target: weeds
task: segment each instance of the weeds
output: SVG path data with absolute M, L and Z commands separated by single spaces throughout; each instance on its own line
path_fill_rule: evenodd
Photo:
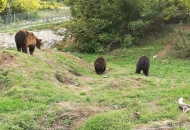
M 179 38 L 174 45 L 174 49 L 175 51 L 173 53 L 174 56 L 178 58 L 184 59 L 185 58 L 189 58 L 190 56 L 190 46 L 189 48 L 190 44 L 190 37 L 189 39 L 190 32 L 186 32 L 182 30 L 184 29 L 179 29 L 181 30 L 176 30 L 176 31 L 179 36 Z
M 1 69 L 0 72 L 0 90 L 5 89 L 6 89 L 6 90 L 11 88 L 13 84 L 13 82 L 10 75 L 9 76 L 9 72 L 10 71 Z

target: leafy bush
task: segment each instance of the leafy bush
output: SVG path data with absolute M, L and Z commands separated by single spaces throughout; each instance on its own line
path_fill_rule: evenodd
M 7 1 L 8 0 L 0 0 L 0 12 L 1 12 L 5 9 Z
M 122 47 L 126 48 L 132 46 L 134 38 L 129 34 L 130 35 L 126 35 L 123 42 Z
M 42 1 L 44 2 L 40 2 L 40 9 L 59 9 L 60 7 L 61 6 L 57 3 L 53 2 Z
M 181 59 L 186 58 L 190 58 L 190 39 L 189 37 L 190 34 L 186 33 L 188 34 L 185 33 L 181 30 L 177 30 L 177 34 L 178 33 L 180 38 L 175 42 L 174 47 L 175 52 L 174 50 L 174 56 L 178 58 L 183 58 Z M 187 34 L 188 36 L 186 36 Z
M 33 1 L 29 0 L 10 0 L 12 1 L 8 1 L 8 3 L 6 7 L 2 13 L 0 13 L 5 15 L 8 14 L 19 13 L 26 12 L 35 11 L 39 9 L 40 7 L 39 1 L 41 0 L 31 0 Z
M 64 0 L 63 4 L 64 3 L 66 5 L 73 5 L 74 1 L 75 0 Z
M 95 53 L 104 52 L 104 51 L 108 45 L 112 44 L 112 43 L 120 45 L 124 35 L 127 30 L 123 30 L 127 25 L 122 21 L 126 21 L 124 20 L 130 21 L 127 19 L 134 19 L 134 17 L 138 17 L 137 8 L 135 8 L 134 4 L 130 4 L 135 2 L 125 1 L 123 3 L 122 1 L 117 2 L 102 0 L 85 2 L 87 1 L 83 0 L 81 1 L 76 1 L 74 6 L 71 9 L 71 11 L 73 18 L 72 22 L 68 25 L 67 33 L 73 35 L 75 38 L 76 42 L 81 43 L 79 46 L 80 50 L 84 52 Z M 124 8 L 125 6 L 126 10 L 122 10 L 122 12 L 120 12 L 118 17 L 118 11 L 120 8 Z M 134 13 L 129 14 L 128 11 L 132 12 Z
M 30 19 L 39 19 L 40 17 L 40 16 L 37 11 L 34 11 L 30 12 L 30 16 L 29 14 Z
M 10 6 L 13 12 L 18 13 L 23 12 L 34 11 L 39 9 L 40 7 L 39 0 L 31 0 L 33 1 L 29 0 L 15 0 L 10 2 Z
M 2 26 L 4 22 L 5 21 L 1 18 L 3 17 L 0 17 L 0 25 Z
M 189 7 L 190 2 L 184 1 L 180 2 L 172 0 L 170 1 L 165 0 L 161 1 L 155 0 L 144 0 L 140 1 L 136 0 L 133 1 L 129 0 L 120 0 L 116 1 L 100 0 L 92 1 L 94 0 L 85 1 L 87 0 L 82 0 L 78 1 L 75 1 L 73 6 L 71 7 L 71 11 L 72 17 L 71 22 L 66 26 L 67 30 L 66 34 L 71 35 L 75 38 L 75 42 L 79 44 L 80 51 L 92 53 L 97 53 L 104 52 L 107 46 L 111 45 L 115 47 L 127 47 L 137 43 L 132 38 L 138 39 L 138 37 L 145 36 L 144 32 L 149 26 L 157 24 L 157 25 L 162 23 L 165 21 L 169 21 L 174 19 L 178 19 L 177 21 L 185 20 L 189 17 L 187 14 Z

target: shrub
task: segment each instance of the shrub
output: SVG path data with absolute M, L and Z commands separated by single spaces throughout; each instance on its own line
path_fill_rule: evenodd
M 146 30 L 149 26 L 162 23 L 171 19 L 177 19 L 177 21 L 182 20 L 186 20 L 187 16 L 186 14 L 188 10 L 186 10 L 189 6 L 188 2 L 182 1 L 184 2 L 169 1 L 165 0 L 161 1 L 153 0 L 144 0 L 140 1 L 136 0 L 133 1 L 129 0 L 119 0 L 115 1 L 101 0 L 92 1 L 94 0 L 85 1 L 87 0 L 81 0 L 79 1 L 75 1 L 73 6 L 71 8 L 71 13 L 72 17 L 71 22 L 66 26 L 67 30 L 66 34 L 72 35 L 75 39 L 75 42 L 77 42 L 81 51 L 85 52 L 96 53 L 100 53 L 105 51 L 106 47 L 110 44 L 117 47 L 127 47 L 137 43 L 133 42 L 140 37 L 144 36 Z M 184 17 L 178 17 L 178 15 L 182 16 Z
M 174 54 L 175 57 L 183 59 L 184 58 L 190 58 L 190 38 L 184 36 L 186 35 L 190 35 L 190 34 L 187 34 L 183 33 L 181 30 L 176 32 L 178 33 L 180 38 L 176 41 L 174 45 L 174 51 L 175 49 Z
M 124 38 L 124 40 L 122 46 L 122 47 L 126 48 L 132 46 L 133 45 L 134 37 L 133 37 L 129 34 L 128 36 L 127 34 Z

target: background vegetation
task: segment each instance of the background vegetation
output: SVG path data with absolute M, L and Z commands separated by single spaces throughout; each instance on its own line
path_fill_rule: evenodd
M 73 18 L 70 23 L 67 27 L 67 34 L 72 35 L 77 43 L 79 43 L 78 50 L 85 52 L 92 53 L 100 53 L 105 51 L 107 47 L 115 48 L 116 47 L 128 47 L 136 45 L 140 43 L 139 39 L 145 36 L 149 32 L 153 30 L 156 31 L 163 27 L 163 23 L 172 23 L 187 22 L 189 18 L 189 9 L 190 1 L 186 0 L 181 1 L 179 0 L 173 0 L 169 1 L 165 0 L 132 0 L 120 0 L 116 1 L 102 0 L 91 0 L 89 1 L 81 0 L 79 1 L 74 1 L 74 4 L 71 9 L 71 13 Z
M 117 49 L 104 55 L 107 61 L 107 69 L 105 74 L 109 73 L 109 78 L 103 78 L 105 75 L 97 75 L 94 70 L 93 65 L 94 60 L 100 55 L 96 54 L 88 54 L 76 52 L 67 53 L 65 52 L 58 52 L 51 50 L 35 50 L 34 56 L 32 56 L 17 52 L 16 49 L 4 49 L 0 54 L 1 67 L 0 80 L 1 86 L 0 94 L 1 104 L 0 111 L 1 129 L 45 129 L 49 128 L 56 129 L 62 128 L 83 130 L 116 129 L 155 128 L 168 127 L 176 129 L 189 129 L 189 113 L 184 113 L 178 109 L 178 98 L 183 97 L 185 103 L 190 103 L 189 92 L 189 60 L 184 60 L 173 58 L 173 49 L 167 49 L 168 45 L 179 43 L 178 38 L 180 35 L 174 30 L 180 30 L 181 26 L 173 26 L 173 31 L 171 30 L 159 35 L 153 35 L 148 38 L 141 39 L 143 46 L 138 46 L 125 49 Z M 135 62 L 141 55 L 145 55 L 149 57 L 151 62 L 150 75 L 147 77 L 142 74 L 135 74 Z M 188 31 L 182 31 L 185 38 L 190 32 Z M 159 56 L 153 60 L 152 56 L 157 54 Z M 65 104 L 69 102 L 70 106 Z M 134 113 L 138 113 L 137 117 Z M 167 50 L 168 54 L 165 53 Z
M 1 12 L 5 9 L 7 1 L 8 0 L 0 0 L 0 12 Z
M 10 14 L 19 13 L 30 12 L 34 12 L 38 10 L 51 9 L 59 9 L 61 5 L 62 6 L 65 6 L 62 4 L 64 4 L 62 0 L 31 0 L 33 1 L 27 0 L 1 0 L 5 2 L 0 2 L 4 5 L 2 5 L 2 10 L 1 14 Z
M 6 130 L 11 129 L 18 130 L 23 129 L 64 129 L 87 130 L 112 130 L 164 128 L 178 129 L 183 130 L 190 129 L 190 123 L 189 113 L 184 113 L 178 109 L 178 98 L 183 97 L 185 102 L 189 104 L 190 99 L 189 94 L 190 87 L 189 50 L 189 41 L 190 31 L 188 21 L 189 1 L 167 1 L 163 0 L 157 1 L 151 1 L 147 0 L 139 1 L 133 1 L 125 0 L 121 1 L 93 0 L 82 0 L 73 2 L 72 13 L 73 19 L 68 23 L 36 27 L 28 30 L 41 29 L 46 28 L 57 29 L 61 27 L 65 27 L 69 30 L 65 34 L 73 36 L 75 40 L 74 44 L 69 43 L 68 47 L 60 49 L 68 52 L 62 52 L 51 50 L 35 50 L 34 56 L 29 55 L 17 52 L 16 48 L 0 50 L 0 57 L 0 129 Z M 142 74 L 135 74 L 135 62 L 142 55 L 149 57 L 151 62 L 150 71 L 150 75 L 147 77 Z M 110 75 L 105 79 L 103 75 L 97 75 L 94 70 L 93 65 L 94 60 L 100 55 L 96 53 L 100 53 L 106 58 L 107 64 L 106 74 Z M 159 57 L 153 59 L 154 54 Z M 89 53 L 82 53 L 78 51 L 87 52 Z M 66 40 L 62 42 L 66 45 Z M 111 48 L 106 51 L 109 46 Z

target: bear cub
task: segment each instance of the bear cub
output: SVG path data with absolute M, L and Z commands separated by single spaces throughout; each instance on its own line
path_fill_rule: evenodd
M 94 63 L 94 67 L 97 74 L 101 74 L 105 72 L 106 68 L 106 61 L 104 57 L 102 56 L 101 56 L 97 58 Z
M 24 31 L 26 30 L 22 30 L 18 32 L 17 32 L 15 36 L 15 40 L 17 49 L 17 51 L 21 51 L 21 49 L 23 53 L 28 53 L 28 48 L 29 46 L 29 51 L 32 56 L 33 54 L 36 46 L 39 50 L 40 48 L 42 39 L 38 39 L 32 32 Z
M 136 63 L 136 72 L 134 73 L 140 73 L 141 69 L 142 70 L 144 75 L 148 76 L 149 72 L 150 65 L 150 61 L 148 57 L 144 56 L 141 56 Z

